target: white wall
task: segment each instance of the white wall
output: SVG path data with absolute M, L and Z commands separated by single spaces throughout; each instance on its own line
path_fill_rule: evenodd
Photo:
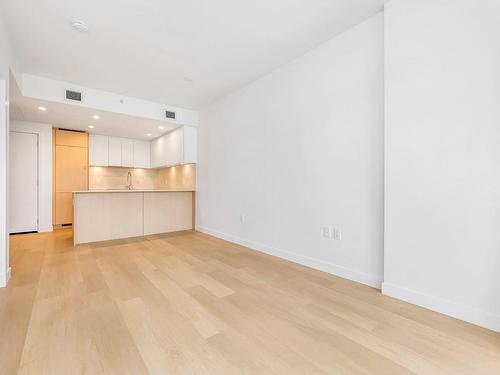
M 371 285 L 379 286 L 382 278 L 383 250 L 383 14 L 378 14 L 307 54 L 200 111 L 197 222 L 197 229 L 282 257 Z M 325 224 L 342 228 L 342 241 L 322 238 L 322 228 Z M 244 223 L 239 222 L 241 213 L 245 216 Z
M 39 217 L 39 232 L 49 232 L 53 230 L 52 221 L 52 126 L 48 124 L 12 120 L 10 123 L 10 130 L 15 131 L 35 133 L 39 135 L 39 169 L 39 205 L 38 209 Z
M 3 22 L 0 13 L 0 287 L 5 286 L 10 273 L 9 264 L 8 248 L 7 221 L 7 202 L 8 186 L 7 182 L 8 160 L 8 143 L 9 121 L 9 111 L 8 100 L 10 73 L 10 69 L 14 69 L 15 63 Z
M 487 327 L 500 331 L 500 2 L 493 0 L 470 1 L 466 0 L 394 0 L 386 8 L 385 18 L 386 78 L 386 101 L 385 272 L 384 293 Z

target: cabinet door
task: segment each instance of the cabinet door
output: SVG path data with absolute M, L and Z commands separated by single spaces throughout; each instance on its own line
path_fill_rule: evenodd
M 111 200 L 110 193 L 83 193 L 81 194 L 75 194 L 74 201 L 75 212 L 74 219 L 74 244 L 108 240 L 111 239 Z
M 109 166 L 108 157 L 108 136 L 104 136 L 100 135 L 90 134 L 89 139 L 89 162 L 91 166 Z
M 113 137 L 109 137 L 108 144 L 108 160 L 109 166 L 122 166 L 122 140 L 121 138 Z
M 167 156 L 165 151 L 166 149 L 166 134 L 152 141 L 151 146 L 151 167 L 155 168 L 167 165 L 166 164 L 166 158 Z
M 88 153 L 87 148 L 66 146 L 56 146 L 56 154 L 55 173 L 56 177 L 55 188 L 55 192 L 71 192 L 77 190 L 87 190 L 87 163 Z
M 67 224 L 71 224 L 73 221 L 73 215 L 72 192 L 67 192 L 61 193 L 57 192 L 55 195 L 55 205 L 56 209 L 55 216 L 55 222 L 54 224 L 58 225 Z
M 133 151 L 134 161 L 133 166 L 136 168 L 150 168 L 150 142 L 146 141 L 142 141 L 134 140 L 134 147 Z
M 128 238 L 130 237 L 143 236 L 143 193 L 135 193 L 125 192 L 123 193 L 108 193 L 110 197 L 111 212 L 110 216 L 111 230 L 111 239 Z
M 184 126 L 183 129 L 184 132 L 183 137 L 183 163 L 197 163 L 197 128 L 189 126 Z
M 175 165 L 183 162 L 183 131 L 182 127 L 180 127 L 167 134 L 166 155 L 167 153 L 166 164 L 169 165 Z
M 144 217 L 144 235 L 173 232 L 173 231 L 188 230 L 193 229 L 193 193 L 189 192 L 144 192 L 144 199 L 143 213 Z
M 134 165 L 134 149 L 133 140 L 124 138 L 121 141 L 121 166 L 124 167 L 133 167 Z
M 68 130 L 56 129 L 55 134 L 55 141 L 56 145 L 61 145 L 88 148 L 88 137 L 87 133 L 83 132 L 72 131 Z

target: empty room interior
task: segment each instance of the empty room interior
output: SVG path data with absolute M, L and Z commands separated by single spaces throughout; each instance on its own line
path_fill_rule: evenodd
M 500 375 L 500 2 L 496 0 L 126 0 L 0 0 L 0 375 L 151 374 L 445 374 Z

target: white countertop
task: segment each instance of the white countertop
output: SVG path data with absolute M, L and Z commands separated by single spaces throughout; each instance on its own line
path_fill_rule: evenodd
M 193 192 L 196 190 L 192 189 L 135 189 L 131 190 L 125 189 L 104 189 L 100 190 L 88 190 L 74 191 L 71 193 L 132 193 L 153 192 Z

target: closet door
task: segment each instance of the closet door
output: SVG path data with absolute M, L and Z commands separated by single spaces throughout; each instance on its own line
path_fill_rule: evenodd
M 9 196 L 9 229 L 10 233 L 18 233 L 23 232 L 38 231 L 38 134 L 10 131 L 9 161 L 10 165 Z

